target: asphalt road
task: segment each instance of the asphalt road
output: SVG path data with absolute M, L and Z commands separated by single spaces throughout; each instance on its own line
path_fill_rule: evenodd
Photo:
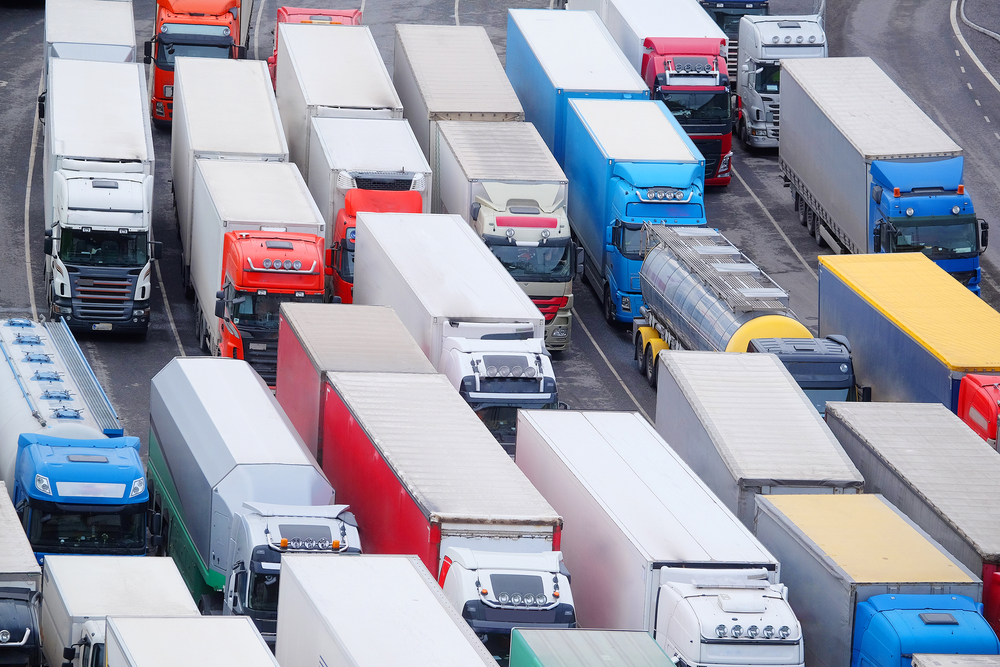
M 874 58 L 908 94 L 966 150 L 966 182 L 979 212 L 1000 236 L 1000 222 L 994 214 L 1000 201 L 1000 187 L 995 179 L 1000 162 L 1000 89 L 979 68 L 957 38 L 950 19 L 952 0 L 772 0 L 772 13 L 811 13 L 825 8 L 832 56 L 868 55 Z M 32 294 L 39 314 L 46 312 L 42 279 L 41 130 L 34 122 L 42 61 L 43 5 L 36 2 L 0 0 L 0 301 L 0 316 L 32 315 Z M 157 163 L 153 224 L 155 238 L 165 245 L 152 300 L 152 326 L 145 340 L 93 335 L 80 336 L 82 347 L 124 421 L 127 433 L 147 440 L 149 381 L 173 356 L 198 354 L 193 334 L 194 311 L 181 290 L 179 271 L 181 252 L 170 191 L 170 132 L 153 131 Z M 737 176 L 729 187 L 707 192 L 708 218 L 791 294 L 791 305 L 802 321 L 815 329 L 817 308 L 816 257 L 829 250 L 819 248 L 798 223 L 777 168 L 777 151 L 746 152 L 737 144 L 734 163 Z M 635 369 L 629 331 L 606 325 L 592 290 L 577 281 L 573 348 L 555 359 L 561 398 L 575 409 L 641 410 L 651 419 L 655 414 L 655 394 Z M 507 4 L 482 0 L 367 0 L 363 3 L 309 0 L 310 6 L 361 7 L 388 68 L 392 69 L 393 25 L 398 22 L 455 23 L 466 25 L 485 25 L 502 59 L 504 55 Z M 988 73 L 1000 80 L 1000 42 L 967 26 L 956 11 L 961 33 Z M 266 58 L 271 53 L 276 8 L 281 0 L 263 0 L 250 39 L 250 57 Z M 1000 6 L 991 0 L 964 0 L 967 19 L 1000 33 Z M 1000 306 L 1000 240 L 987 252 L 983 296 L 995 307 Z M 151 35 L 155 5 L 153 0 L 133 0 L 139 46 Z M 548 7 L 548 0 L 534 0 L 516 6 Z

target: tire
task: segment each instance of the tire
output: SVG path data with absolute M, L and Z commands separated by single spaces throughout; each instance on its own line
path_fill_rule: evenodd
M 807 233 L 811 236 L 815 234 L 815 214 L 811 208 L 806 207 L 806 229 Z
M 795 194 L 795 202 L 799 223 L 804 226 L 806 223 L 806 212 L 807 206 L 802 199 L 801 195 Z
M 645 361 L 645 373 L 648 384 L 655 389 L 657 385 L 657 359 L 653 357 L 653 349 L 651 345 L 646 348 L 644 357 Z
M 642 336 L 637 336 L 635 343 L 635 356 L 637 363 L 639 372 L 642 376 L 646 374 L 646 360 L 643 348 Z
M 822 237 L 821 233 L 822 225 L 818 219 L 814 223 L 814 239 L 818 247 L 822 248 L 827 245 Z
M 614 305 L 610 294 L 610 290 L 608 286 L 605 285 L 603 299 L 603 309 L 605 318 L 609 325 L 613 326 L 613 327 L 618 325 Z
M 749 137 L 745 120 L 741 120 L 739 130 L 739 137 L 741 142 L 744 149 L 749 152 L 752 148 L 751 143 L 750 145 Z

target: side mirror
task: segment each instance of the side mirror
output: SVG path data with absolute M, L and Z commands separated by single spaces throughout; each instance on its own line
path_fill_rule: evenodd
M 218 290 L 215 295 L 216 299 L 224 299 L 225 294 L 223 290 Z
M 988 246 L 989 240 L 989 223 L 984 220 L 980 220 L 980 232 L 981 250 L 986 250 Z
M 241 45 L 235 47 L 236 51 L 236 59 L 246 59 L 247 55 L 247 48 Z
M 872 402 L 872 391 L 870 386 L 860 387 L 860 402 Z
M 160 535 L 162 528 L 162 513 L 157 512 L 152 515 L 150 522 L 150 530 L 151 534 L 156 535 Z
M 332 296 L 330 303 L 339 304 L 343 303 L 342 302 L 342 298 L 338 296 L 334 296 L 333 298 Z
M 218 299 L 215 304 L 215 316 L 220 319 L 223 319 L 225 316 L 225 301 L 221 299 Z
M 160 535 L 152 535 L 150 538 L 150 546 L 155 549 L 161 547 L 163 543 L 163 537 Z
M 153 41 L 146 41 L 143 45 L 144 60 L 144 64 L 150 64 L 152 61 L 152 51 Z
M 69 647 L 64 647 L 62 653 L 64 660 L 71 660 L 75 657 L 76 653 L 76 646 L 71 646 Z
M 162 258 L 162 242 L 157 241 L 152 243 L 152 255 L 153 259 L 158 260 Z
M 39 121 L 40 120 L 44 121 L 45 117 L 45 106 L 47 91 L 43 91 L 37 99 L 37 109 Z
M 471 220 L 477 220 L 481 209 L 481 202 L 474 202 L 471 207 Z
M 576 274 L 582 275 L 584 271 L 585 257 L 585 252 L 582 246 L 576 244 L 575 248 L 576 256 L 575 255 L 576 265 Z
M 871 198 L 876 204 L 880 204 L 882 199 L 883 189 L 881 186 L 875 185 L 872 189 Z
M 616 225 L 612 227 L 611 234 L 611 243 L 616 247 L 620 246 L 621 232 L 622 229 L 620 225 Z
M 51 256 L 53 253 L 53 240 L 51 236 L 47 236 L 43 242 L 43 254 Z
M 882 224 L 876 224 L 873 230 L 873 249 L 874 253 L 878 253 L 882 252 L 881 234 L 882 230 Z

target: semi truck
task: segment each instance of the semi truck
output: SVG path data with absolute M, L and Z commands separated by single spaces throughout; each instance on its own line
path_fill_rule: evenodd
M 557 667 L 564 664 L 570 655 L 578 667 L 605 667 L 609 664 L 642 665 L 646 667 L 672 667 L 674 664 L 657 644 L 644 632 L 575 629 L 571 630 L 544 630 L 516 628 L 512 632 L 511 651 L 509 661 L 510 667 Z
M 476 123 L 440 120 L 438 127 L 438 190 L 441 196 L 439 212 L 459 215 L 471 226 L 545 317 L 545 344 L 550 351 L 566 350 L 570 347 L 573 303 L 572 287 L 577 266 L 584 259 L 572 239 L 566 211 L 568 180 L 531 123 Z
M 171 558 L 134 558 L 123 556 L 49 556 L 45 559 L 40 618 L 42 631 L 46 639 L 43 646 L 46 661 L 49 666 L 78 667 L 105 667 L 105 620 L 107 616 L 200 616 L 199 611 Z
M 324 246 L 325 224 L 296 166 L 289 163 L 196 160 L 192 204 L 192 242 L 186 253 L 191 259 L 190 281 L 195 291 L 196 331 L 200 346 L 214 355 L 247 360 L 271 387 L 275 383 L 279 303 L 286 301 L 323 302 L 325 292 Z
M 168 662 L 173 664 L 189 662 L 196 656 L 197 661 L 220 667 L 280 667 L 273 654 L 249 619 L 212 617 L 137 617 L 119 616 L 107 618 L 107 651 L 105 667 L 155 667 Z
M 490 649 L 504 654 L 512 627 L 574 627 L 576 622 L 573 594 L 559 548 L 563 521 L 499 447 L 480 419 L 465 405 L 446 378 L 438 374 L 410 373 L 328 373 L 323 418 L 324 467 L 344 501 L 351 504 L 365 530 L 365 547 L 370 554 L 415 554 L 437 579 L 446 597 Z
M 622 53 L 595 12 L 508 9 L 505 72 L 524 110 L 524 120 L 533 123 L 560 166 L 566 169 L 565 159 L 567 148 L 572 144 L 567 137 L 567 124 L 570 116 L 569 101 L 580 98 L 644 100 L 649 98 L 649 89 Z
M 639 370 L 653 387 L 657 386 L 657 356 L 662 349 L 738 352 L 769 352 L 777 355 L 822 415 L 827 401 L 854 398 L 854 379 L 849 344 L 845 338 L 834 336 L 816 340 L 790 309 L 788 294 L 716 229 L 646 225 L 643 230 L 646 253 L 638 275 L 644 304 L 633 321 L 632 337 Z
M 357 523 L 345 504 L 334 504 L 334 490 L 265 384 L 246 362 L 230 359 L 177 357 L 151 379 L 149 463 L 151 509 L 163 517 L 160 535 L 164 554 L 172 557 L 202 612 L 249 616 L 270 644 L 274 643 L 281 557 L 286 553 L 303 551 L 333 555 L 361 552 Z
M 755 522 L 756 537 L 781 561 L 783 581 L 789 586 L 789 599 L 801 622 L 805 638 L 805 663 L 817 667 L 905 667 L 913 652 L 1000 654 L 1000 641 L 977 609 L 983 585 L 977 577 L 894 506 L 878 494 L 840 495 L 758 495 Z
M 45 4 L 43 70 L 43 76 L 47 76 L 49 59 L 60 58 L 126 63 L 136 62 L 135 25 L 131 0 L 54 0 Z
M 153 88 L 150 92 L 150 111 L 152 123 L 160 127 L 168 127 L 173 117 L 173 101 L 176 58 L 181 56 L 216 59 L 241 59 L 246 57 L 246 37 L 253 0 L 158 0 L 152 39 L 144 43 L 144 64 L 151 64 Z M 216 82 L 225 86 L 222 78 Z M 247 5 L 245 14 L 241 7 Z
M 366 556 L 348 559 L 325 559 L 293 554 L 283 562 L 283 581 L 279 599 L 282 613 L 278 628 L 279 641 L 276 656 L 281 665 L 321 664 L 330 667 L 379 667 L 410 662 L 416 655 L 424 663 L 454 667 L 494 667 L 496 662 L 447 599 L 424 564 L 416 556 Z
M 584 275 L 600 298 L 605 318 L 609 323 L 631 322 L 644 306 L 639 275 L 643 260 L 643 226 L 647 224 L 698 226 L 707 224 L 703 203 L 704 181 L 704 159 L 662 102 L 642 102 L 591 100 L 572 100 L 567 126 L 566 174 L 573 186 L 570 190 L 568 209 L 571 228 L 585 251 Z
M 1000 429 L 1000 378 L 976 374 L 967 374 L 962 377 L 959 393 L 958 416 L 994 449 L 998 447 L 998 429 Z
M 322 424 L 326 400 L 331 390 L 327 387 L 327 374 L 337 372 L 374 373 L 436 373 L 435 369 L 393 310 L 386 306 L 375 306 L 327 304 L 309 304 L 286 302 L 280 306 L 276 398 L 311 453 L 323 464 L 323 433 Z
M 429 213 L 431 187 L 433 175 L 408 123 L 400 119 L 314 118 L 310 135 L 310 170 L 305 176 L 327 228 L 328 265 L 333 269 L 330 280 L 330 294 L 346 304 L 353 303 L 354 261 L 357 212 Z
M 746 148 L 777 148 L 779 143 L 781 61 L 800 58 L 825 58 L 828 54 L 828 46 L 821 15 L 755 16 L 746 15 L 739 22 L 740 41 L 735 89 L 737 93 L 741 111 L 736 132 Z
M 44 281 L 50 319 L 63 318 L 74 330 L 93 330 L 144 335 L 149 327 L 152 261 L 161 256 L 161 244 L 152 241 L 152 222 L 154 153 L 146 106 L 145 75 L 141 64 L 74 60 L 56 57 L 49 62 L 44 134 L 43 169 L 45 225 L 44 254 Z
M 121 421 L 65 322 L 35 322 L 20 318 L 0 320 L 0 352 L 5 363 L 0 363 L 0 412 L 5 416 L 0 429 L 0 472 L 39 563 L 48 554 L 93 554 L 143 556 L 146 552 L 148 494 L 138 438 L 124 436 Z
M 544 344 L 544 317 L 476 233 L 458 215 L 425 215 L 361 213 L 358 218 L 358 233 L 354 303 L 391 306 L 437 371 L 444 374 L 507 451 L 513 456 L 517 408 L 558 408 L 557 384 L 550 356 Z
M 26 667 L 40 667 L 42 663 L 41 633 L 38 618 L 38 607 L 41 588 L 41 570 L 4 483 L 0 480 L 0 537 L 4 546 L 0 553 L 0 633 L 6 634 L 7 640 L 0 644 L 0 659 L 4 665 L 18 665 Z
M 963 177 L 964 159 L 962 149 L 915 104 L 870 58 L 818 58 L 786 60 L 782 66 L 782 138 L 779 149 L 779 165 L 790 187 L 799 220 L 820 244 L 826 242 L 836 253 L 923 253 L 978 295 L 980 279 L 979 256 L 988 244 L 988 223 L 978 219 Z M 840 174 L 836 179 L 827 178 L 830 172 Z
M 267 57 L 267 64 L 272 84 L 272 88 L 276 88 L 276 84 L 278 44 L 278 34 L 277 25 L 283 23 L 298 23 L 331 25 L 360 25 L 362 20 L 362 11 L 358 9 L 334 9 L 302 8 L 282 6 L 277 8 L 276 25 L 274 32 L 274 44 L 271 56 Z
M 769 0 L 698 0 L 701 6 L 712 19 L 722 28 L 728 39 L 728 46 L 727 61 L 729 65 L 729 77 L 731 82 L 735 80 L 737 75 L 737 62 L 739 38 L 739 25 L 743 16 L 752 16 L 767 15 L 769 11 Z
M 327 117 L 372 118 L 402 118 L 403 108 L 368 26 L 345 26 L 284 23 L 277 25 L 278 40 L 276 97 L 291 159 L 303 174 L 309 174 L 312 118 Z M 350 66 L 332 67 L 333 63 L 350 63 Z
M 203 58 L 178 58 L 175 71 L 174 117 L 171 142 L 171 165 L 172 187 L 181 243 L 184 253 L 182 280 L 186 286 L 189 280 L 192 237 L 192 205 L 196 160 L 288 162 L 288 148 L 282 128 L 274 95 L 267 84 L 267 75 L 262 63 L 254 60 L 228 61 Z
M 864 480 L 811 402 L 776 356 L 764 353 L 750 354 L 664 350 L 660 354 L 655 428 L 733 513 L 750 528 L 754 524 L 754 496 L 795 493 L 832 494 L 857 494 L 863 491 Z
M 731 179 L 732 139 L 734 115 L 727 64 L 727 36 L 701 7 L 691 0 L 602 0 L 595 8 L 628 61 L 649 86 L 651 100 L 662 100 L 706 160 L 704 180 L 706 186 L 727 186 Z
M 831 402 L 827 417 L 829 426 L 866 479 L 866 491 L 879 494 L 909 517 L 983 581 L 984 616 L 995 630 L 1000 629 L 1000 541 L 996 532 L 995 481 L 1000 471 L 1000 457 L 945 406 L 919 403 L 874 403 L 862 405 Z
M 803 665 L 803 639 L 799 624 L 787 601 L 787 590 L 779 582 L 779 563 L 727 507 L 639 414 L 614 412 L 523 411 L 519 414 L 517 465 L 566 522 L 561 541 L 565 562 L 571 572 L 579 622 L 583 627 L 647 631 L 675 663 L 693 666 L 720 665 Z
M 957 413 L 961 404 L 969 408 L 959 416 L 970 424 L 990 425 L 984 413 L 970 410 L 978 404 L 983 411 L 991 406 L 990 390 L 981 386 L 1000 374 L 1000 314 L 949 278 L 948 274 L 920 253 L 890 255 L 826 256 L 819 259 L 819 335 L 834 331 L 849 337 L 858 385 L 869 387 L 873 401 L 940 403 Z M 981 383 L 962 380 L 970 373 L 976 373 Z

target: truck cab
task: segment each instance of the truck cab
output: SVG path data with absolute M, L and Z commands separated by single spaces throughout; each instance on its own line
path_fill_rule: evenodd
M 962 377 L 959 389 L 958 406 L 958 416 L 992 447 L 997 449 L 998 427 L 1000 423 L 1000 376 L 968 374 Z
M 331 25 L 360 25 L 362 20 L 362 13 L 360 9 L 326 9 L 287 7 L 282 6 L 277 9 L 277 15 L 276 26 L 274 30 L 274 46 L 272 55 L 267 58 L 267 62 L 272 85 L 276 89 L 277 60 L 279 31 L 277 25 L 284 23 L 301 23 Z
M 735 80 L 737 72 L 737 59 L 740 34 L 740 21 L 743 16 L 761 16 L 769 14 L 769 0 L 699 0 L 702 7 L 724 32 L 729 40 L 729 49 L 726 55 L 730 68 L 729 72 L 730 80 Z
M 751 340 L 747 352 L 770 353 L 776 355 L 820 413 L 825 416 L 827 401 L 847 401 L 860 400 L 856 391 L 850 347 L 846 339 L 839 336 L 829 336 L 825 338 L 759 338 Z

